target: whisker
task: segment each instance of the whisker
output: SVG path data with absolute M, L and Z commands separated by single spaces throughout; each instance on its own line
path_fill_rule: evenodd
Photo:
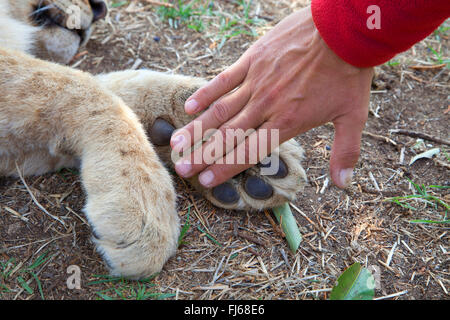
M 53 4 L 51 4 L 43 7 L 40 7 L 31 13 L 30 16 L 36 15 L 42 12 L 50 9 L 56 6 Z

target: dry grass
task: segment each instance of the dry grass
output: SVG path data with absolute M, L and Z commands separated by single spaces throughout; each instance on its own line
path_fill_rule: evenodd
M 189 212 L 189 224 L 178 252 L 155 279 L 145 284 L 131 283 L 114 280 L 98 282 L 99 276 L 107 273 L 89 238 L 90 231 L 82 212 L 84 196 L 77 173 L 68 171 L 20 180 L 0 179 L 0 273 L 9 275 L 0 277 L 0 294 L 3 299 L 41 299 L 38 281 L 45 299 L 88 299 L 105 298 L 102 293 L 114 298 L 227 299 L 326 299 L 335 281 L 344 269 L 356 261 L 372 269 L 381 282 L 375 294 L 380 298 L 407 299 L 447 299 L 449 284 L 448 228 L 444 225 L 410 224 L 410 220 L 417 218 L 442 219 L 443 211 L 424 204 L 415 212 L 385 201 L 389 197 L 411 194 L 411 186 L 405 177 L 424 184 L 449 185 L 449 176 L 443 155 L 431 160 L 420 160 L 410 167 L 406 164 L 419 151 L 413 148 L 417 138 L 389 133 L 391 129 L 404 128 L 448 140 L 448 108 L 449 70 L 444 66 L 429 68 L 410 67 L 440 65 L 427 48 L 431 46 L 448 57 L 448 33 L 438 40 L 434 35 L 379 69 L 371 101 L 371 111 L 363 140 L 361 159 L 356 169 L 355 181 L 349 190 L 343 191 L 332 186 L 328 176 L 328 164 L 333 137 L 333 127 L 326 126 L 312 130 L 297 138 L 306 149 L 309 186 L 291 205 L 304 239 L 298 252 L 292 254 L 279 231 L 263 213 L 235 212 L 215 208 L 180 179 L 176 178 L 179 212 L 182 222 L 186 221 Z M 134 1 L 130 4 L 113 8 L 107 20 L 99 24 L 92 40 L 72 64 L 78 68 L 96 73 L 133 68 L 148 68 L 160 71 L 188 74 L 210 78 L 235 61 L 256 38 L 243 33 L 228 39 L 220 49 L 220 16 L 204 17 L 205 30 L 199 32 L 182 25 L 177 29 L 162 21 L 151 1 Z M 250 7 L 249 16 L 263 19 L 264 23 L 253 27 L 257 33 L 262 33 L 294 9 L 303 6 L 307 1 L 266 1 L 257 1 Z M 82 273 L 81 290 L 68 290 L 66 268 L 71 265 L 79 265 Z M 215 10 L 223 16 L 241 15 L 243 8 L 232 1 L 214 1 Z M 51 258 L 38 267 L 36 278 L 23 271 L 46 251 Z M 63 221 L 64 225 L 43 212 L 32 199 L 31 193 L 48 212 Z M 437 196 L 448 201 L 448 189 L 435 190 Z M 425 148 L 432 146 L 446 147 L 426 140 Z M 26 290 L 18 275 L 26 282 L 32 293 Z

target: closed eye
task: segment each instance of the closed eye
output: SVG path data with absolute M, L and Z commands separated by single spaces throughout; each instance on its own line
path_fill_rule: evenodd
M 55 12 L 51 13 L 50 10 L 52 9 L 56 9 L 60 12 L 60 8 L 53 3 L 48 5 L 42 6 L 42 0 L 34 9 L 29 16 L 32 20 L 35 23 L 39 26 L 55 25 L 61 25 L 61 23 L 64 19 L 64 15 L 60 13 L 55 14 Z
M 38 26 L 48 25 L 52 20 L 50 17 L 48 10 L 54 8 L 54 4 L 49 4 L 51 5 L 43 6 L 38 6 L 31 12 L 30 17 Z

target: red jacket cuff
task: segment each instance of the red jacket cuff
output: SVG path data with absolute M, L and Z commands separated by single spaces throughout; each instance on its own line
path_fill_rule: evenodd
M 379 65 L 389 60 L 397 54 L 408 49 L 413 45 L 426 37 L 450 16 L 450 0 L 398 0 L 394 1 L 390 0 L 312 0 L 311 7 L 314 22 L 320 34 L 329 47 L 340 57 L 348 63 L 358 67 L 369 67 Z

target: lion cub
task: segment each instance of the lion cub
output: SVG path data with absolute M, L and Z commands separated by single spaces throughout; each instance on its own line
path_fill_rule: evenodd
M 0 0 L 0 79 L 0 176 L 17 176 L 19 171 L 25 175 L 38 175 L 65 167 L 79 167 L 87 199 L 84 211 L 93 231 L 93 240 L 112 274 L 136 279 L 146 277 L 160 271 L 166 261 L 176 252 L 179 234 L 179 220 L 176 208 L 176 196 L 171 177 L 165 166 L 171 167 L 169 140 L 174 130 L 183 126 L 193 119 L 184 113 L 184 100 L 205 83 L 204 79 L 164 74 L 146 70 L 125 71 L 95 76 L 62 65 L 70 60 L 84 42 L 88 41 L 94 22 L 106 15 L 106 4 L 100 0 Z M 306 176 L 300 163 L 304 150 L 292 139 L 283 144 L 273 153 L 280 158 L 280 169 L 272 175 L 261 175 L 261 165 L 252 168 L 220 186 L 210 190 L 202 188 L 195 177 L 189 180 L 209 201 L 223 208 L 247 210 L 272 207 L 294 198 L 304 184 Z M 81 15 L 75 29 L 70 15 L 75 9 Z

